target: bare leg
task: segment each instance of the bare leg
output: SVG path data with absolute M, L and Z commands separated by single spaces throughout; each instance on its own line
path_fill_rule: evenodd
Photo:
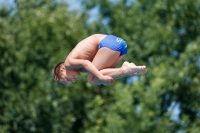
M 99 70 L 100 70 L 113 67 L 114 65 L 118 65 L 116 64 L 123 58 L 119 56 L 120 54 L 120 52 L 112 50 L 108 48 L 104 47 L 104 48 L 99 49 L 92 62 L 93 65 Z M 101 84 L 98 80 L 93 74 L 89 73 L 88 74 L 87 78 L 90 83 L 93 84 Z
M 134 76 L 144 74 L 147 72 L 146 67 L 147 66 L 136 66 L 134 63 L 124 62 L 122 66 L 123 71 L 126 75 L 127 76 Z
M 104 47 L 104 48 L 99 49 L 97 53 L 92 62 L 93 65 L 99 70 L 106 69 L 104 68 L 109 68 L 114 67 L 112 66 L 116 64 L 116 62 L 120 62 L 117 60 L 120 58 L 119 54 L 120 56 L 120 52 L 112 50 L 108 48 Z
M 106 75 L 114 78 L 115 79 L 123 78 L 124 77 L 133 76 L 145 74 L 147 72 L 146 67 L 147 66 L 136 66 L 134 63 L 124 62 L 122 66 L 123 67 L 117 68 L 110 68 L 104 69 L 100 71 L 103 75 Z
M 108 68 L 100 70 L 100 72 L 104 75 L 109 76 L 116 80 L 116 79 L 132 76 L 141 75 L 146 73 L 147 71 L 145 66 L 136 66 L 134 63 L 124 62 L 122 66 L 123 67 L 117 68 Z M 88 80 L 90 83 L 98 85 L 101 84 L 96 77 L 91 74 L 91 76 L 89 73 L 88 78 Z
M 111 68 L 114 67 L 122 60 L 124 56 L 119 56 L 120 53 L 116 51 L 111 50 L 107 48 L 101 48 L 97 53 L 95 57 L 92 62 L 97 69 L 104 75 L 112 77 L 115 79 L 123 78 L 124 77 L 138 75 L 146 73 L 146 67 L 144 66 L 137 66 L 133 63 L 124 62 L 121 68 Z M 97 78 L 90 73 L 88 73 L 88 77 L 87 78 L 90 83 L 99 85 L 100 83 Z

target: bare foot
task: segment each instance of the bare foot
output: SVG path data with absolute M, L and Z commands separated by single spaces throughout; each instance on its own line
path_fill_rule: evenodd
M 124 62 L 121 68 L 122 68 L 124 74 L 128 76 L 134 76 L 144 74 L 147 72 L 146 67 L 147 66 L 137 66 L 133 63 L 130 63 L 126 61 L 127 62 Z
M 142 67 L 140 72 L 137 73 L 137 75 L 146 74 L 147 71 L 146 66 L 140 66 Z M 136 66 L 134 63 L 130 63 L 131 65 Z

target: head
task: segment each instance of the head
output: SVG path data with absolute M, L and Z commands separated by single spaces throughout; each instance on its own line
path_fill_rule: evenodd
M 70 84 L 71 82 L 75 82 L 77 78 L 78 78 L 80 74 L 79 70 L 75 69 L 74 70 L 70 70 L 65 67 L 64 62 L 61 62 L 57 64 L 55 68 L 54 68 L 52 72 L 54 80 L 58 83 L 61 84 Z

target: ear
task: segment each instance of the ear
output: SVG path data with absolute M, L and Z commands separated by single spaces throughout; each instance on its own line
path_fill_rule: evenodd
M 66 69 L 64 65 L 61 65 L 60 68 L 61 71 L 66 70 Z

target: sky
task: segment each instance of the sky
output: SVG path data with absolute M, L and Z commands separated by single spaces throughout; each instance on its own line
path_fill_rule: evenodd
M 74 10 L 81 9 L 81 0 L 56 0 L 59 1 L 66 1 L 69 5 L 69 9 L 67 10 L 71 11 Z M 93 22 L 96 18 L 97 20 L 98 13 L 98 9 L 99 11 L 98 6 L 97 6 L 89 12 L 90 18 L 89 16 L 88 23 L 89 23 Z M 13 8 L 14 6 L 14 0 L 0 0 L 0 6 L 4 4 L 11 5 Z
M 170 107 L 168 108 L 168 112 L 169 112 L 173 113 L 171 115 L 171 120 L 177 121 L 178 120 L 179 120 L 178 114 L 179 116 L 180 112 L 179 107 L 181 105 L 174 102 L 172 102 Z M 69 5 L 69 10 L 80 9 L 81 7 L 81 5 L 80 1 L 82 0 L 63 0 L 66 1 Z M 98 5 L 97 7 L 91 10 L 90 13 L 90 19 L 88 20 L 88 24 L 89 23 L 95 20 L 98 13 Z M 12 6 L 14 2 L 14 0 L 0 0 L 0 7 L 3 4 L 7 4 Z M 128 84 L 132 83 L 130 82 L 138 81 L 138 77 L 134 76 L 136 77 L 130 77 L 127 81 Z M 199 65 L 200 63 L 200 57 L 199 59 Z
M 78 9 L 79 9 L 81 5 L 80 0 L 63 0 L 66 1 L 68 4 L 69 2 L 70 8 L 69 10 Z M 0 5 L 5 4 L 12 5 L 14 2 L 14 0 L 0 0 Z M 56 0 L 59 1 L 63 1 L 61 0 Z
M 0 0 L 0 6 L 3 4 L 7 4 L 11 5 L 12 4 L 14 0 Z

